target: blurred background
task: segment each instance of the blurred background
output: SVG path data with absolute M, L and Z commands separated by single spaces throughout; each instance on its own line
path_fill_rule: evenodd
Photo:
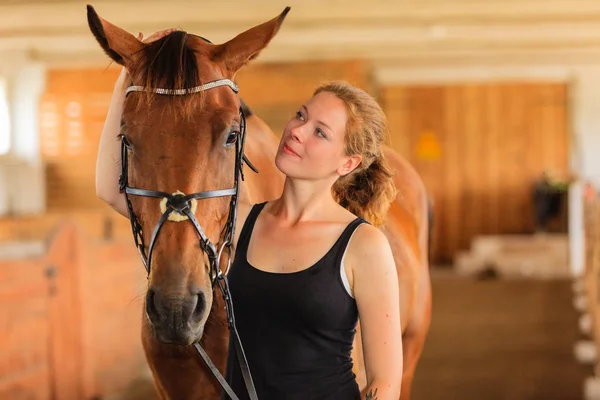
M 368 90 L 384 108 L 390 124 L 390 145 L 413 164 L 423 178 L 432 200 L 435 218 L 432 238 L 433 322 L 416 375 L 414 399 L 600 399 L 600 381 L 596 377 L 597 305 L 600 229 L 596 188 L 600 180 L 600 1 L 589 0 L 393 0 L 191 1 L 98 0 L 92 4 L 100 16 L 136 34 L 176 27 L 220 43 L 253 26 L 276 16 L 288 5 L 293 6 L 280 32 L 260 57 L 238 75 L 241 97 L 279 135 L 287 120 L 322 80 L 343 79 Z M 104 54 L 88 29 L 85 2 L 73 0 L 0 0 L 0 399 L 155 399 L 139 336 L 145 275 L 132 241 L 129 223 L 96 198 L 94 178 L 98 142 L 119 68 Z

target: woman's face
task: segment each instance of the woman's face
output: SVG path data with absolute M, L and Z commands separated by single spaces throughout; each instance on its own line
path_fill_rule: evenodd
M 297 179 L 318 180 L 329 178 L 335 179 L 352 171 L 360 161 L 360 156 L 346 156 L 345 151 L 344 139 L 347 120 L 347 111 L 344 102 L 330 92 L 321 92 L 313 97 L 299 109 L 294 117 L 289 121 L 284 129 L 275 159 L 276 166 L 288 177 Z

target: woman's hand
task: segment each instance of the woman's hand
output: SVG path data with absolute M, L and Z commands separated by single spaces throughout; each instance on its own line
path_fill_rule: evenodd
M 139 31 L 137 38 L 144 43 L 150 43 L 160 39 L 168 35 L 173 32 L 180 30 L 176 28 L 170 28 L 164 30 L 158 31 L 152 34 L 145 39 L 143 33 Z

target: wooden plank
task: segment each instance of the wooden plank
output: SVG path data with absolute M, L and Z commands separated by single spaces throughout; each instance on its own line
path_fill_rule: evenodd
M 104 121 L 108 108 L 112 91 L 120 68 L 100 69 L 91 69 L 58 69 L 48 71 L 46 90 L 40 105 L 40 143 L 43 157 L 48 166 L 46 178 L 47 194 L 47 205 L 49 210 L 86 209 L 102 208 L 102 202 L 95 196 L 95 163 L 97 155 L 97 149 Z
M 464 131 L 462 138 L 462 144 L 463 150 L 461 175 L 463 180 L 462 208 L 469 211 L 463 212 L 462 228 L 464 232 L 460 237 L 459 246 L 452 249 L 453 254 L 459 249 L 468 247 L 472 237 L 484 231 L 482 222 L 485 218 L 483 211 L 485 204 L 485 196 L 487 180 L 482 177 L 483 165 L 486 159 L 480 156 L 486 152 L 482 145 L 483 139 L 486 133 L 483 121 L 483 94 L 488 88 L 484 86 L 471 84 L 464 86 L 462 96 Z
M 122 390 L 133 380 L 146 372 L 147 368 L 140 338 L 143 298 L 147 283 L 144 270 L 129 233 L 124 241 L 101 241 L 88 239 L 77 224 L 93 222 L 99 215 L 91 213 L 80 219 L 65 220 L 64 214 L 59 219 L 47 218 L 53 232 L 47 254 L 20 259 L 0 260 L 0 334 L 2 338 L 0 349 L 0 399 L 70 399 L 99 398 Z M 122 222 L 128 222 L 125 218 L 119 217 Z
M 311 97 L 313 92 L 320 83 L 331 80 L 344 80 L 371 92 L 371 83 L 369 77 L 369 68 L 367 62 L 356 60 L 347 61 L 323 61 L 288 63 L 270 63 L 252 64 L 244 68 L 235 78 L 240 88 L 240 94 L 249 105 L 276 106 L 283 103 L 295 103 L 300 99 L 304 101 Z
M 393 149 L 405 158 L 410 159 L 411 155 L 410 140 L 411 136 L 409 136 L 411 108 L 411 97 L 409 91 L 401 88 L 398 90 L 388 90 L 385 86 L 380 91 L 379 102 L 383 110 L 389 110 L 386 114 L 389 130 L 389 144 Z
M 120 391 L 147 370 L 146 362 L 140 337 L 143 314 L 143 304 L 147 283 L 145 271 L 132 241 L 120 242 L 88 243 L 86 254 L 86 266 L 83 281 L 87 289 L 83 293 L 82 301 L 84 308 L 82 327 L 84 334 L 86 361 L 87 396 L 92 397 Z
M 78 93 L 99 92 L 99 93 L 112 92 L 112 89 L 121 69 L 117 64 L 109 68 L 92 68 L 70 69 L 53 69 L 48 71 L 46 85 L 46 93 L 57 94 L 57 95 Z
M 81 254 L 81 233 L 74 224 L 67 222 L 60 224 L 53 237 L 51 245 L 48 251 L 47 262 L 49 267 L 55 271 L 50 281 L 50 355 L 53 390 L 53 395 L 57 398 L 71 400 L 84 398 L 83 375 L 84 365 L 81 326 L 82 313 L 80 276 L 82 267 Z
M 293 116 L 299 107 L 312 96 L 313 92 L 322 83 L 332 80 L 343 80 L 358 86 L 373 94 L 368 64 L 363 61 L 351 61 L 324 61 L 285 63 L 270 63 L 252 64 L 245 68 L 237 75 L 236 80 L 240 88 L 240 94 L 244 100 L 271 128 L 276 135 L 280 135 L 289 119 Z
M 23 399 L 45 400 L 51 398 L 51 381 L 49 363 L 48 288 L 45 272 L 46 264 L 42 256 L 17 260 L 0 260 L 0 334 L 2 339 L 0 343 L 0 399 Z
M 462 88 L 458 86 L 451 86 L 444 89 L 445 94 L 444 101 L 445 112 L 444 127 L 444 160 L 441 178 L 443 182 L 443 208 L 434 211 L 439 214 L 438 220 L 439 238 L 443 243 L 436 257 L 443 262 L 448 262 L 449 255 L 453 253 L 459 246 L 461 239 L 461 231 L 463 215 L 461 196 L 462 196 L 462 180 L 460 164 L 463 132 L 462 126 L 463 122 Z
M 390 86 L 382 90 L 382 103 L 390 121 L 398 121 L 408 127 L 405 138 L 397 139 L 398 134 L 392 134 L 392 140 L 398 143 L 407 143 L 411 151 L 408 157 L 422 177 L 435 202 L 436 225 L 433 232 L 434 243 L 432 251 L 435 262 L 449 262 L 459 250 L 468 248 L 474 236 L 481 234 L 533 232 L 534 226 L 532 191 L 534 181 L 540 177 L 544 169 L 553 169 L 560 178 L 568 176 L 568 159 L 567 88 L 563 83 L 490 83 L 453 84 L 441 87 L 430 86 Z M 424 162 L 412 151 L 427 128 L 436 130 L 442 150 L 439 160 Z M 438 106 L 438 98 L 443 98 L 442 106 Z
M 2 226 L 2 230 L 0 230 L 0 242 L 35 240 L 45 240 L 55 228 L 58 223 L 65 219 L 69 219 L 78 224 L 84 233 L 90 240 L 109 239 L 132 240 L 132 235 L 129 220 L 123 216 L 115 212 L 105 205 L 103 211 L 53 212 L 35 216 L 11 217 L 0 218 L 0 226 Z
M 487 165 L 487 173 L 484 178 L 488 181 L 487 190 L 489 197 L 486 218 L 489 224 L 485 234 L 499 233 L 502 219 L 501 212 L 502 181 L 498 178 L 501 174 L 501 167 L 502 157 L 498 151 L 490 151 L 486 153 Z M 490 149 L 497 149 L 503 140 L 503 127 L 502 120 L 503 116 L 501 107 L 502 99 L 502 93 L 500 85 L 488 85 L 487 96 L 487 100 L 485 104 L 485 108 L 488 115 L 485 148 Z

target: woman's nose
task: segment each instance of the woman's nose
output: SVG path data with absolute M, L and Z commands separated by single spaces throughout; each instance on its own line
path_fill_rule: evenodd
M 301 143 L 303 139 L 303 128 L 302 126 L 298 126 L 294 128 L 292 128 L 291 133 L 292 138 L 296 141 Z

